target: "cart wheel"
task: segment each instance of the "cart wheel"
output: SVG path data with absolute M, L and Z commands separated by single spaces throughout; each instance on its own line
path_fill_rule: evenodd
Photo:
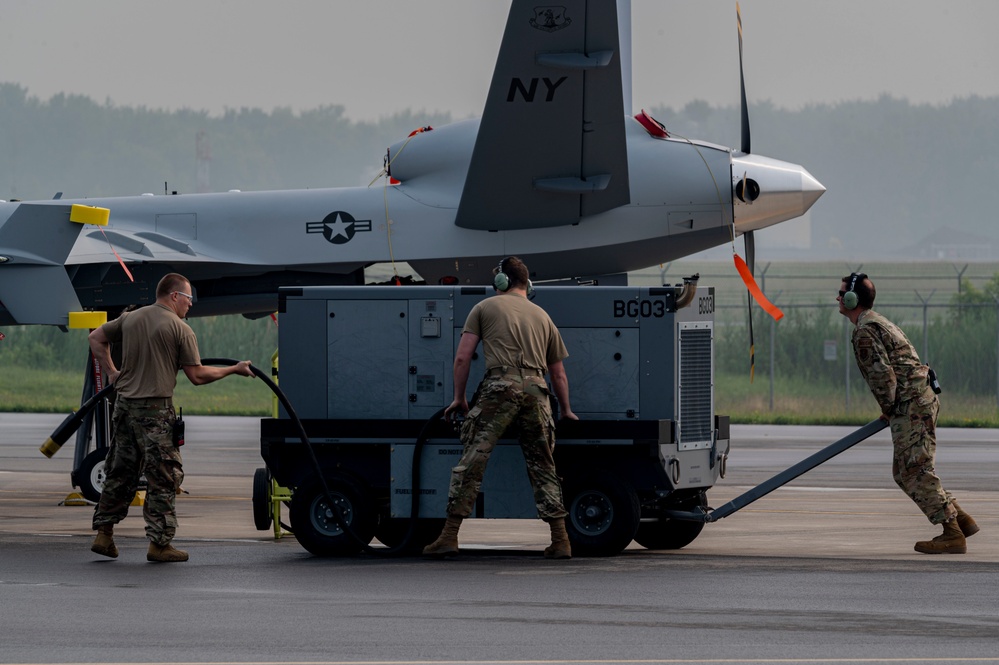
M 640 517 L 640 504 L 636 493 L 630 485 L 611 474 L 605 473 L 590 477 L 583 482 L 574 484 L 568 494 L 566 527 L 572 546 L 573 556 L 610 556 L 618 553 L 630 544 L 638 529 Z
M 417 524 L 413 535 L 403 552 L 409 554 L 420 554 L 425 546 L 433 542 L 440 534 L 445 522 L 444 518 L 422 518 L 417 520 Z M 409 519 L 403 518 L 385 518 L 380 521 L 374 536 L 383 544 L 390 548 L 394 548 L 402 543 L 409 529 Z
M 634 540 L 648 549 L 659 550 L 665 550 L 680 549 L 691 543 L 701 532 L 704 526 L 704 522 L 663 518 L 659 518 L 651 521 L 645 521 L 640 523 Z M 689 510 L 696 506 L 707 509 L 706 492 L 701 491 L 693 501 L 686 501 L 676 507 Z
M 106 478 L 105 462 L 108 450 L 106 447 L 92 451 L 85 457 L 76 475 L 82 495 L 88 500 L 94 502 L 99 502 L 101 494 Z
M 270 529 L 272 522 L 272 515 L 273 511 L 271 489 L 271 480 L 268 468 L 257 468 L 254 474 L 253 481 L 252 502 L 253 518 L 256 529 L 262 531 Z
M 315 556 L 349 556 L 357 553 L 373 539 L 377 518 L 365 494 L 356 482 L 345 476 L 336 475 L 326 479 L 332 498 L 344 521 L 357 537 L 353 538 L 340 527 L 319 478 L 314 478 L 303 486 L 296 489 L 291 502 L 290 514 L 292 531 L 301 545 Z

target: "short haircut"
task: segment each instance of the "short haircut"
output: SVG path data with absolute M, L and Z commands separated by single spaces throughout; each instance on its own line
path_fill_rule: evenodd
M 858 306 L 865 309 L 869 309 L 873 308 L 876 295 L 876 289 L 873 283 L 867 275 L 863 273 L 853 273 L 841 279 L 846 284 L 848 289 L 856 274 L 857 280 L 853 290 L 858 299 Z
M 175 291 L 182 291 L 190 282 L 187 278 L 177 273 L 169 273 L 159 280 L 156 290 L 156 298 L 158 299 L 169 295 Z
M 527 267 L 517 256 L 511 256 L 501 260 L 498 266 L 493 271 L 494 275 L 501 271 L 508 276 L 510 284 L 510 288 L 528 288 L 530 281 L 530 275 Z

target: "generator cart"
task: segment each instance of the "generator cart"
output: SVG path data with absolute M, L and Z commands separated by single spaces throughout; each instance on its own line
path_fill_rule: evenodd
M 285 408 L 261 422 L 261 450 L 269 479 L 291 490 L 290 517 L 292 531 L 305 549 L 319 556 L 355 554 L 374 538 L 393 548 L 405 539 L 413 552 L 435 539 L 443 523 L 451 469 L 463 454 L 456 430 L 440 418 L 453 396 L 452 363 L 464 322 L 474 303 L 493 294 L 484 287 L 417 286 L 284 288 L 280 293 L 279 320 L 280 386 L 301 422 L 301 430 Z M 650 549 L 677 549 L 695 540 L 705 522 L 669 516 L 704 513 L 707 490 L 723 475 L 729 448 L 729 418 L 714 414 L 713 369 L 714 291 L 691 280 L 675 287 L 538 286 L 533 301 L 547 311 L 560 330 L 570 354 L 565 363 L 573 409 L 581 420 L 557 422 L 555 460 L 563 484 L 568 530 L 575 556 L 613 556 L 634 541 Z M 473 518 L 537 518 L 536 508 L 516 434 L 508 433 L 491 456 Z M 471 367 L 470 391 L 486 368 L 478 352 Z

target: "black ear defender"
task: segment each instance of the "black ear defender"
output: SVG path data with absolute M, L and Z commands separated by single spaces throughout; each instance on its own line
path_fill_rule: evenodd
M 867 278 L 866 274 L 853 272 L 850 276 L 850 281 L 847 290 L 842 297 L 842 302 L 845 308 L 849 310 L 855 309 L 859 303 L 859 297 L 855 290 L 857 283 Z

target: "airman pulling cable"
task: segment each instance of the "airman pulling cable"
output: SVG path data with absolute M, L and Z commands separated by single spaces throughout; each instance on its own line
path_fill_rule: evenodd
M 420 492 L 420 464 L 424 445 L 430 425 L 440 419 L 443 414 L 443 408 L 435 413 L 426 421 L 417 438 L 413 454 L 413 483 L 411 519 L 406 535 L 397 546 L 389 548 L 373 548 L 367 543 L 362 541 L 351 528 L 342 514 L 328 487 L 320 464 L 302 423 L 287 397 L 263 370 L 251 365 L 252 372 L 265 383 L 277 397 L 295 425 L 300 439 L 305 444 L 323 488 L 330 512 L 337 525 L 353 540 L 359 543 L 365 552 L 380 555 L 394 555 L 408 552 L 408 547 L 416 529 Z M 101 399 L 109 395 L 113 389 L 113 385 L 109 385 L 87 400 L 79 409 L 64 420 L 40 448 L 43 454 L 51 458 L 80 426 L 88 413 L 95 408 Z M 224 358 L 202 358 L 202 365 L 235 365 L 240 361 Z

